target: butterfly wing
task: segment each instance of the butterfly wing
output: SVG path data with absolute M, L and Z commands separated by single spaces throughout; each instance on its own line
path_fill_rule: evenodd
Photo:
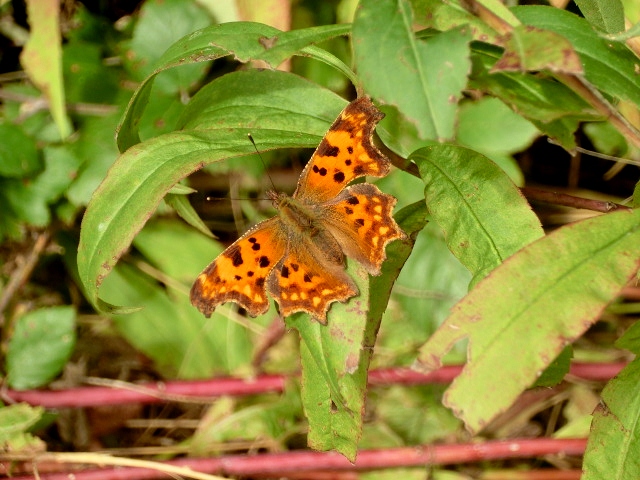
M 353 281 L 345 272 L 342 254 L 332 258 L 318 249 L 309 241 L 303 242 L 291 242 L 289 251 L 280 261 L 274 269 L 268 281 L 267 289 L 280 306 L 280 313 L 285 317 L 299 311 L 308 312 L 315 320 L 326 325 L 326 313 L 331 303 L 335 301 L 343 302 L 357 294 L 358 290 Z
M 325 227 L 337 241 L 346 255 L 363 265 L 370 274 L 378 275 L 382 264 L 386 257 L 385 246 L 391 241 L 406 237 L 391 215 L 397 200 L 393 196 L 383 193 L 373 184 L 364 183 L 351 186 L 342 191 L 336 198 L 318 207 Z
M 199 276 L 193 284 L 190 297 L 192 304 L 208 317 L 218 305 L 231 301 L 238 304 L 254 317 L 267 311 L 269 303 L 266 294 L 266 282 L 270 273 L 283 256 L 286 248 L 286 239 L 282 231 L 282 225 L 278 216 L 258 224 L 246 233 L 217 257 Z
M 296 191 L 293 196 L 306 203 L 319 203 L 334 198 L 350 182 L 356 178 L 368 175 L 379 177 L 385 176 L 389 171 L 389 161 L 373 144 L 372 137 L 375 126 L 385 116 L 373 104 L 367 95 L 353 101 L 343 110 L 324 137 L 301 174 Z

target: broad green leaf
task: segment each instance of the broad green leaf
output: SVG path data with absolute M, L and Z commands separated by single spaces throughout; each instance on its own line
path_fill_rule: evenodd
M 278 148 L 315 147 L 346 102 L 336 95 L 307 82 L 299 81 L 297 89 L 284 90 L 280 96 L 255 98 L 248 96 L 243 104 L 227 111 L 228 115 L 219 117 L 215 125 L 208 126 L 206 114 L 202 116 L 202 126 L 190 123 L 190 129 L 160 136 L 131 148 L 119 157 L 94 195 L 84 216 L 78 250 L 78 268 L 81 281 L 91 302 L 97 304 L 99 286 L 164 196 L 178 181 L 205 165 L 254 153 L 254 147 L 247 139 L 247 134 L 252 133 L 264 151 Z M 272 78 L 285 83 L 296 77 L 282 73 L 276 77 L 265 76 L 255 73 L 245 78 L 247 84 L 255 81 L 260 83 L 265 92 L 270 90 Z M 257 124 L 251 121 L 252 113 L 263 107 L 285 111 L 290 110 L 291 115 L 282 115 L 262 120 Z M 239 128 L 243 111 L 248 128 Z M 304 107 L 300 106 L 300 95 L 308 100 Z
M 7 357 L 7 377 L 10 387 L 17 389 L 27 389 L 34 388 L 44 385 L 56 377 L 63 369 L 73 350 L 75 342 L 75 322 L 76 312 L 72 307 L 64 306 L 44 308 L 27 313 L 17 319 L 14 331 L 9 342 Z
M 554 32 L 529 26 L 519 25 L 511 31 L 504 43 L 504 52 L 502 56 L 494 65 L 492 71 L 538 71 L 545 70 L 570 74 L 581 74 L 583 70 L 578 56 L 569 41 L 561 35 Z
M 567 11 L 549 7 L 539 6 L 514 7 L 511 11 L 525 24 L 556 32 L 569 40 L 580 57 L 584 70 L 584 75 L 589 82 L 606 94 L 619 99 L 626 99 L 640 106 L 640 91 L 638 87 L 637 70 L 637 58 L 625 45 L 603 39 L 594 31 L 586 20 Z
M 502 170 L 484 156 L 467 148 L 451 145 L 435 145 L 414 152 L 411 157 L 417 164 L 425 184 L 425 194 L 427 206 L 434 220 L 444 232 L 448 247 L 473 275 L 472 284 L 476 283 L 505 260 L 526 245 L 544 235 L 539 221 L 520 192 Z
M 243 63 L 253 60 L 263 60 L 268 62 L 274 67 L 298 52 L 331 64 L 340 69 L 352 79 L 353 75 L 346 66 L 329 54 L 311 45 L 347 33 L 351 30 L 349 25 L 331 25 L 288 32 L 284 32 L 262 24 L 247 22 L 235 22 L 208 27 L 188 35 L 172 45 L 158 61 L 155 70 L 143 81 L 134 94 L 117 131 L 118 148 L 122 151 L 140 142 L 138 130 L 140 119 L 148 102 L 152 84 L 158 73 L 180 66 L 212 60 L 234 54 L 235 59 Z
M 457 143 L 470 148 L 485 155 L 501 167 L 517 185 L 521 186 L 524 182 L 523 175 L 511 154 L 525 150 L 539 134 L 534 125 L 526 119 L 512 111 L 500 100 L 496 98 L 486 97 L 474 102 L 466 102 L 460 105 L 457 138 Z
M 223 249 L 221 244 L 203 235 L 176 219 L 155 219 L 145 225 L 134 240 L 134 246 L 148 261 L 163 272 L 183 285 L 189 285 L 195 278 Z
M 221 77 L 203 87 L 190 101 L 178 123 L 178 128 L 186 130 L 196 129 L 200 130 L 221 128 L 221 126 L 254 128 L 252 135 L 262 151 L 261 129 L 294 127 L 301 132 L 324 133 L 337 114 L 346 105 L 346 101 L 332 92 L 322 88 L 298 76 L 278 71 L 262 70 L 238 71 Z
M 245 328 L 223 316 L 224 309 L 215 312 L 211 318 L 206 318 L 191 305 L 188 296 L 188 289 L 169 276 L 162 278 L 169 286 L 166 290 L 150 277 L 125 264 L 116 266 L 114 272 L 106 279 L 103 289 L 107 301 L 132 303 L 144 305 L 143 309 L 124 315 L 113 316 L 112 320 L 118 332 L 134 346 L 155 362 L 156 367 L 167 378 L 210 378 L 215 375 L 246 374 L 246 365 L 251 361 L 252 343 Z M 182 245 L 196 253 L 195 244 L 187 239 Z M 175 244 L 174 250 L 166 253 L 179 258 L 181 248 Z M 179 274 L 180 278 L 188 276 L 187 269 Z M 204 253 L 201 259 L 208 259 L 209 255 Z M 191 273 L 191 280 L 198 273 Z M 179 284 L 181 291 L 175 290 Z
M 566 226 L 531 244 L 507 260 L 482 281 L 460 302 L 453 309 L 449 318 L 421 349 L 416 367 L 428 372 L 439 367 L 443 356 L 453 344 L 464 338 L 469 340 L 468 363 L 446 392 L 444 401 L 473 433 L 479 431 L 490 421 L 508 408 L 521 392 L 532 384 L 541 373 L 565 347 L 581 335 L 600 315 L 638 270 L 640 251 L 640 211 L 619 211 Z
M 150 0 L 143 3 L 130 41 L 123 48 L 123 59 L 130 74 L 138 81 L 142 80 L 153 72 L 155 64 L 172 44 L 185 36 L 210 25 L 212 19 L 207 15 L 207 11 L 197 2 L 185 2 L 181 0 Z M 200 62 L 169 71 L 159 77 L 156 83 L 156 89 L 164 93 L 175 93 L 181 90 L 192 88 L 194 83 L 205 73 L 206 63 Z
M 42 169 L 43 165 L 42 159 L 39 156 L 35 140 L 26 134 L 19 126 L 11 124 L 5 123 L 0 124 L 0 175 L 5 177 L 16 178 L 23 178 L 33 174 Z
M 20 60 L 26 72 L 34 83 L 42 92 L 49 102 L 49 107 L 61 138 L 66 138 L 71 134 L 72 128 L 65 109 L 65 93 L 63 87 L 59 0 L 27 0 L 27 8 L 28 20 L 31 28 L 29 39 L 21 53 Z
M 351 461 L 355 461 L 358 443 L 362 430 L 362 416 L 366 391 L 368 366 L 383 312 L 386 308 L 393 284 L 411 251 L 412 240 L 425 223 L 423 205 L 410 205 L 398 213 L 397 220 L 409 238 L 403 241 L 395 241 L 387 247 L 388 258 L 383 265 L 381 276 L 370 277 L 351 261 L 348 271 L 355 281 L 360 293 L 346 303 L 334 303 L 330 309 L 326 326 L 310 320 L 307 314 L 299 314 L 286 318 L 287 325 L 297 329 L 301 337 L 302 385 L 302 398 L 309 424 L 308 444 L 316 450 L 337 450 Z
M 640 384 L 638 380 L 640 373 L 640 360 L 635 359 L 607 384 L 602 392 L 602 401 L 595 410 L 591 430 L 583 463 L 583 480 L 592 480 L 605 478 L 610 479 L 620 479 L 637 478 L 640 474 L 640 457 L 637 453 L 640 448 L 640 433 L 638 420 L 640 416 Z
M 354 59 L 359 76 L 366 91 L 387 104 L 397 107 L 406 119 L 415 125 L 421 138 L 427 140 L 449 140 L 453 138 L 456 117 L 457 101 L 461 98 L 471 66 L 469 59 L 469 44 L 472 37 L 468 30 L 458 29 L 436 34 L 427 40 L 417 39 L 413 31 L 413 15 L 410 4 L 405 0 L 365 0 L 360 3 L 353 25 L 353 37 Z
M 584 16 L 589 22 L 592 25 L 604 32 L 613 34 L 625 31 L 625 18 L 623 4 L 618 0 L 576 0 L 576 3 Z

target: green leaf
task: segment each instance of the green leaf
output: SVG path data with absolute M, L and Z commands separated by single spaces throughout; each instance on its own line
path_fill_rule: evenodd
M 638 418 L 640 417 L 640 384 L 638 380 L 640 373 L 640 360 L 636 359 L 629 364 L 613 379 L 607 384 L 602 392 L 602 401 L 595 410 L 591 430 L 583 463 L 583 480 L 590 480 L 606 478 L 616 479 L 637 478 L 640 472 L 640 458 L 637 454 L 640 448 L 640 435 Z
M 33 407 L 25 403 L 21 403 L 0 407 L 0 445 L 3 445 L 15 435 L 26 432 L 41 419 L 44 413 L 44 408 L 37 406 Z
M 572 355 L 573 355 L 573 351 L 572 346 L 566 346 L 556 358 L 542 373 L 535 382 L 535 387 L 551 387 L 559 384 L 564 378 L 567 373 L 569 373 Z
M 416 162 L 425 183 L 426 202 L 433 219 L 443 231 L 449 248 L 473 275 L 472 284 L 476 283 L 509 257 L 525 246 L 543 235 L 539 221 L 520 192 L 503 171 L 483 155 L 463 147 L 451 145 L 435 145 L 417 151 L 409 157 Z
M 80 162 L 78 158 L 73 155 L 67 146 L 60 146 L 56 147 L 47 147 L 43 149 L 45 165 L 45 169 L 29 182 L 13 179 L 0 180 L 1 187 L 0 196 L 5 198 L 11 209 L 20 219 L 32 225 L 39 226 L 46 226 L 50 221 L 50 212 L 49 205 L 61 197 L 65 190 L 73 180 Z
M 288 74 L 262 75 L 255 71 L 253 75 L 245 76 L 246 84 L 257 80 L 266 93 L 271 90 L 271 80 L 298 85 L 298 88 L 283 90 L 280 95 L 245 98 L 242 104 L 227 110 L 227 116 L 220 116 L 215 124 L 208 126 L 206 113 L 202 114 L 197 122 L 188 124 L 190 129 L 160 136 L 131 148 L 117 159 L 103 182 L 94 194 L 83 219 L 78 254 L 78 271 L 89 300 L 96 305 L 100 284 L 168 191 L 181 179 L 207 164 L 255 153 L 253 146 L 246 138 L 250 132 L 265 151 L 277 148 L 315 147 L 346 102 L 334 94 Z M 252 115 L 264 107 L 266 111 L 275 109 L 290 113 L 262 119 L 258 125 L 251 121 Z M 303 106 L 300 95 L 308 100 Z M 243 124 L 253 128 L 236 128 Z M 244 118 L 244 123 L 238 123 L 238 118 Z
M 580 57 L 583 66 L 586 79 L 597 88 L 609 95 L 621 99 L 626 99 L 640 106 L 640 91 L 637 78 L 637 58 L 625 45 L 601 38 L 591 27 L 587 21 L 567 11 L 551 7 L 537 6 L 527 6 L 523 7 L 515 7 L 511 10 L 525 24 L 556 32 L 569 40 Z
M 233 54 L 237 60 L 244 63 L 254 60 L 264 60 L 270 62 L 274 67 L 294 54 L 299 52 L 332 64 L 346 73 L 350 70 L 332 56 L 310 45 L 348 32 L 351 26 L 339 25 L 332 25 L 288 32 L 282 32 L 266 25 L 248 22 L 234 22 L 208 27 L 188 35 L 172 45 L 158 61 L 156 68 L 139 86 L 132 98 L 117 131 L 117 142 L 119 149 L 123 151 L 140 142 L 138 130 L 140 119 L 148 102 L 152 84 L 157 74 L 175 67 L 212 60 Z
M 69 146 L 75 156 L 83 161 L 72 183 L 66 192 L 66 196 L 73 205 L 82 206 L 87 205 L 93 193 L 104 178 L 109 168 L 113 163 L 118 154 L 113 141 L 113 131 L 117 122 L 117 115 L 113 114 L 103 117 L 91 117 L 83 119 L 82 128 L 79 129 L 77 140 Z
M 584 16 L 589 22 L 593 26 L 604 32 L 613 34 L 625 31 L 625 22 L 624 9 L 622 3 L 618 0 L 576 0 L 576 3 Z
M 13 178 L 24 178 L 33 174 L 42 169 L 43 163 L 38 153 L 36 141 L 25 133 L 22 128 L 16 125 L 0 123 L 0 175 Z
M 170 192 L 164 197 L 164 201 L 175 210 L 178 215 L 189 224 L 205 235 L 213 238 L 213 235 L 206 225 L 198 215 L 185 194 L 177 194 Z M 171 190 L 175 190 L 175 187 Z
M 495 47 L 476 43 L 474 50 L 474 68 L 470 80 L 470 87 L 488 92 L 499 98 L 512 108 L 515 112 L 529 120 L 543 133 L 555 139 L 568 150 L 575 148 L 574 134 L 580 121 L 599 119 L 600 117 L 587 102 L 567 87 L 551 78 L 528 73 L 510 72 L 491 72 L 499 54 Z
M 554 32 L 520 24 L 514 28 L 504 42 L 504 52 L 502 56 L 494 65 L 492 71 L 536 71 L 545 70 L 570 74 L 581 74 L 583 70 L 580 60 L 569 41 L 564 37 Z
M 460 105 L 457 138 L 457 142 L 487 156 L 502 168 L 517 185 L 523 185 L 523 173 L 510 155 L 523 150 L 530 146 L 539 133 L 533 124 L 511 110 L 500 100 L 496 98 L 486 97 L 475 102 L 466 102 Z
M 446 392 L 444 402 L 475 433 L 508 407 L 524 389 L 531 385 L 540 374 L 565 347 L 581 335 L 600 315 L 609 302 L 613 300 L 637 271 L 640 252 L 640 211 L 619 211 L 566 226 L 535 242 L 507 260 L 474 288 L 453 310 L 449 318 L 421 349 L 416 367 L 428 371 L 439 367 L 443 356 L 454 343 L 465 337 L 469 338 L 468 363 Z
M 170 272 L 163 272 L 159 279 L 168 286 L 166 290 L 155 280 L 126 264 L 118 265 L 104 283 L 103 294 L 106 300 L 112 302 L 143 305 L 142 309 L 123 315 L 112 316 L 112 321 L 118 332 L 134 346 L 155 362 L 156 368 L 167 378 L 209 378 L 213 376 L 245 373 L 252 354 L 252 342 L 246 327 L 225 317 L 226 310 L 220 307 L 210 318 L 206 318 L 191 305 L 188 295 L 188 289 L 180 280 L 187 278 L 191 281 L 202 268 L 202 263 L 210 261 L 220 249 L 210 242 L 203 246 L 202 241 L 205 237 L 184 225 L 175 229 L 174 236 L 184 232 L 184 239 L 160 253 L 160 248 L 168 244 L 166 234 L 150 256 L 155 260 L 161 253 L 170 258 L 166 262 L 176 266 L 186 250 L 190 252 L 182 269 Z M 138 245 L 144 245 L 147 251 L 151 249 L 146 240 Z M 199 255 L 199 265 L 194 268 L 195 259 Z M 160 268 L 166 267 L 165 263 L 159 263 Z
M 584 124 L 583 129 L 585 134 L 593 145 L 596 151 L 609 155 L 621 157 L 627 154 L 629 150 L 629 146 L 624 136 L 609 122 L 592 122 Z
M 226 442 L 236 442 L 243 440 L 251 442 L 257 439 L 264 441 L 271 441 L 275 446 L 293 433 L 299 418 L 302 414 L 298 395 L 295 389 L 287 389 L 284 394 L 275 399 L 269 397 L 250 406 L 238 407 L 230 397 L 223 397 L 215 401 L 205 414 L 200 422 L 196 431 L 189 441 L 189 453 L 194 456 L 210 456 L 212 452 L 221 451 L 215 446 L 222 446 Z
M 425 223 L 424 205 L 420 204 L 407 207 L 398 213 L 397 220 L 410 239 L 391 243 L 387 249 L 388 257 L 383 265 L 381 276 L 371 278 L 351 261 L 348 270 L 358 287 L 360 294 L 346 303 L 334 303 L 328 315 L 328 326 L 310 321 L 307 314 L 298 314 L 287 318 L 286 325 L 297 329 L 301 337 L 302 385 L 302 399 L 309 425 L 308 444 L 316 450 L 336 450 L 353 462 L 357 453 L 357 446 L 362 430 L 362 416 L 366 391 L 368 366 L 383 312 L 385 311 L 393 284 L 411 251 L 412 240 Z
M 411 4 L 415 13 L 415 22 L 418 26 L 432 29 L 440 31 L 445 31 L 457 28 L 461 25 L 469 25 L 474 40 L 495 43 L 499 41 L 500 37 L 498 33 L 481 18 L 469 10 L 456 3 L 444 2 L 441 0 L 411 0 Z M 510 24 L 517 25 L 518 22 L 504 5 L 500 5 L 499 9 L 494 10 L 495 13 L 502 17 Z
M 615 347 L 622 349 L 626 349 L 635 354 L 636 355 L 640 355 L 640 322 L 636 322 L 627 329 L 624 333 L 615 343 Z
M 31 29 L 29 39 L 21 53 L 20 60 L 26 72 L 34 83 L 42 92 L 49 102 L 49 106 L 61 138 L 66 138 L 71 134 L 72 128 L 65 110 L 65 95 L 62 76 L 62 65 L 59 0 L 27 0 L 27 8 L 28 18 Z
M 468 30 L 458 29 L 434 35 L 426 41 L 416 38 L 413 29 L 413 14 L 409 3 L 404 0 L 365 0 L 360 3 L 353 26 L 353 37 L 354 59 L 362 84 L 367 92 L 388 104 L 397 107 L 408 121 L 415 124 L 421 139 L 441 140 L 453 139 L 458 101 L 467 82 L 467 76 L 470 70 L 469 45 L 472 37 Z M 380 74 L 382 69 L 393 74 Z
M 35 388 L 46 384 L 58 375 L 63 369 L 73 350 L 75 342 L 75 322 L 76 312 L 72 307 L 64 306 L 58 306 L 39 309 L 25 314 L 17 319 L 14 332 L 9 342 L 7 357 L 7 380 L 13 389 L 26 389 Z
M 185 2 L 181 0 L 150 0 L 143 3 L 131 40 L 126 47 L 123 57 L 126 67 L 136 80 L 141 81 L 153 72 L 155 64 L 174 43 L 185 36 L 190 34 L 211 24 L 211 19 L 204 8 L 195 2 Z M 164 93 L 174 93 L 192 88 L 194 83 L 206 72 L 206 63 L 192 63 L 182 68 L 173 69 L 160 77 L 156 83 L 157 91 Z

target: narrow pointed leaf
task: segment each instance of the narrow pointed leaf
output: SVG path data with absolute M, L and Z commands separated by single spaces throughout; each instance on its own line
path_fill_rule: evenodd
M 495 270 L 454 307 L 450 316 L 421 349 L 416 367 L 426 371 L 438 368 L 444 355 L 453 344 L 466 337 L 469 341 L 468 362 L 460 376 L 455 380 L 445 394 L 444 401 L 464 421 L 470 431 L 476 432 L 508 407 L 525 388 L 529 387 L 566 346 L 577 338 L 593 323 L 637 271 L 640 257 L 640 211 L 629 212 L 622 211 L 593 218 L 561 228 L 526 247 Z
M 595 411 L 588 443 L 583 465 L 583 480 L 636 478 L 640 469 L 640 457 L 638 453 L 640 446 L 640 385 L 638 381 L 640 374 L 640 360 L 636 359 L 629 364 L 613 379 L 608 383 L 602 393 L 602 401 Z
M 307 315 L 301 314 L 287 318 L 287 325 L 298 330 L 301 338 L 302 384 L 302 399 L 309 422 L 308 443 L 315 450 L 337 450 L 351 461 L 355 461 L 358 443 L 361 436 L 368 368 L 381 318 L 386 308 L 391 292 L 391 288 L 411 251 L 415 235 L 424 227 L 426 210 L 424 203 L 407 206 L 397 214 L 396 219 L 408 236 L 407 240 L 393 242 L 387 246 L 388 257 L 382 267 L 381 276 L 370 277 L 351 261 L 349 272 L 357 284 L 360 294 L 345 304 L 335 303 L 331 306 L 326 327 L 310 320 Z

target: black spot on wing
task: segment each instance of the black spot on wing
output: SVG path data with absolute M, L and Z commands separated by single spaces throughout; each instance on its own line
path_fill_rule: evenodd
M 316 152 L 319 156 L 330 157 L 336 157 L 340 152 L 340 148 L 336 146 L 330 145 L 324 138 L 318 147 Z
M 322 167 L 323 168 L 318 168 L 315 164 L 313 167 L 313 171 L 316 173 L 320 174 L 322 176 L 326 176 L 328 172 L 326 168 Z
M 240 247 L 237 245 L 232 245 L 224 255 L 231 259 L 233 266 L 238 267 L 244 263 L 242 256 Z

